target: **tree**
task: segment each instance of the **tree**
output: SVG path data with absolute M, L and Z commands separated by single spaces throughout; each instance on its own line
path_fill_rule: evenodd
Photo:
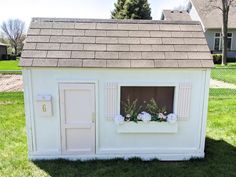
M 2 30 L 9 41 L 11 46 L 14 50 L 14 55 L 17 56 L 22 49 L 23 45 L 23 42 L 25 38 L 24 29 L 25 31 L 25 26 L 24 22 L 18 19 L 11 19 L 6 22 L 3 22 L 1 27 L 2 29 Z
M 151 14 L 151 10 L 150 5 L 147 0 L 118 0 L 117 3 L 114 4 L 115 8 L 111 13 L 112 20 L 113 19 L 148 19 L 146 20 L 152 19 Z
M 222 16 L 222 65 L 226 65 L 227 63 L 227 53 L 228 35 L 228 24 L 229 14 L 231 7 L 236 6 L 236 0 L 208 0 L 208 5 L 205 7 L 207 7 L 206 11 L 211 10 L 217 9 L 221 12 Z

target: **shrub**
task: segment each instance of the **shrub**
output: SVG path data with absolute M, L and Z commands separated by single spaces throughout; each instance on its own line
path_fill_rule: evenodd
M 222 54 L 214 54 L 212 55 L 214 64 L 221 64 L 222 62 Z M 227 61 L 228 62 L 236 62 L 236 58 L 229 58 L 228 56 Z
M 214 64 L 221 64 L 222 60 L 222 54 L 214 54 L 212 55 Z
M 9 60 L 16 60 L 16 56 L 11 54 L 9 54 L 7 58 Z
M 236 57 L 234 58 L 230 57 L 232 58 L 227 58 L 227 62 L 236 62 Z

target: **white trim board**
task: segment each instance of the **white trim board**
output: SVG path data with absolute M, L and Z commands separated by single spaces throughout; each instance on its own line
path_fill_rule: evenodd
M 150 86 L 159 87 L 164 86 L 169 87 L 167 86 L 174 87 L 174 92 L 173 109 L 173 113 L 177 113 L 177 106 L 178 98 L 179 84 L 181 83 L 173 82 L 149 82 L 141 81 L 139 82 L 117 82 L 118 84 L 118 101 L 120 104 L 121 95 L 120 96 L 121 92 L 121 87 L 124 86 Z M 120 105 L 119 103 L 118 106 L 118 111 L 120 114 Z
M 139 158 L 144 161 L 158 160 L 163 161 L 182 161 L 189 160 L 192 158 L 204 158 L 205 154 L 203 153 L 182 153 L 164 154 L 160 153 L 160 154 L 127 154 L 107 155 L 94 155 L 90 156 L 86 155 L 87 156 L 69 155 L 30 155 L 29 158 L 31 160 L 47 160 L 60 159 L 73 160 L 71 161 L 80 160 L 84 161 L 93 160 L 105 160 L 121 158 L 125 160 L 128 160 L 134 158 Z

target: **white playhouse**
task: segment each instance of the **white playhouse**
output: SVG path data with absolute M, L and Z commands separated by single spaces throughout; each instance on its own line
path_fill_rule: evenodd
M 29 159 L 52 159 L 56 158 L 75 159 L 100 159 L 140 157 L 145 160 L 156 158 L 162 160 L 185 160 L 195 157 L 204 157 L 204 149 L 207 113 L 210 71 L 213 66 L 212 59 L 201 26 L 199 22 L 174 22 L 146 20 L 111 20 L 34 18 L 30 25 L 20 64 L 23 69 L 25 105 L 27 128 Z

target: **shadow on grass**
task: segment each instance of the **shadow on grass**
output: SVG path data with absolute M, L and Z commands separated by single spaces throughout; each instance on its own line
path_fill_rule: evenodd
M 175 162 L 161 162 L 157 160 L 149 161 L 145 162 L 138 159 L 131 159 L 126 161 L 121 159 L 109 160 L 96 160 L 83 162 L 81 161 L 54 160 L 46 161 L 34 161 L 34 164 L 44 171 L 49 175 L 53 177 L 59 177 L 63 176 L 70 177 L 74 176 L 93 177 L 116 177 L 120 176 L 125 177 L 155 177 L 159 176 L 164 177 L 216 177 L 230 177 L 236 176 L 236 147 L 233 146 L 222 140 L 218 140 L 218 141 L 208 138 L 206 140 L 206 155 L 205 159 L 194 159 L 189 161 Z

